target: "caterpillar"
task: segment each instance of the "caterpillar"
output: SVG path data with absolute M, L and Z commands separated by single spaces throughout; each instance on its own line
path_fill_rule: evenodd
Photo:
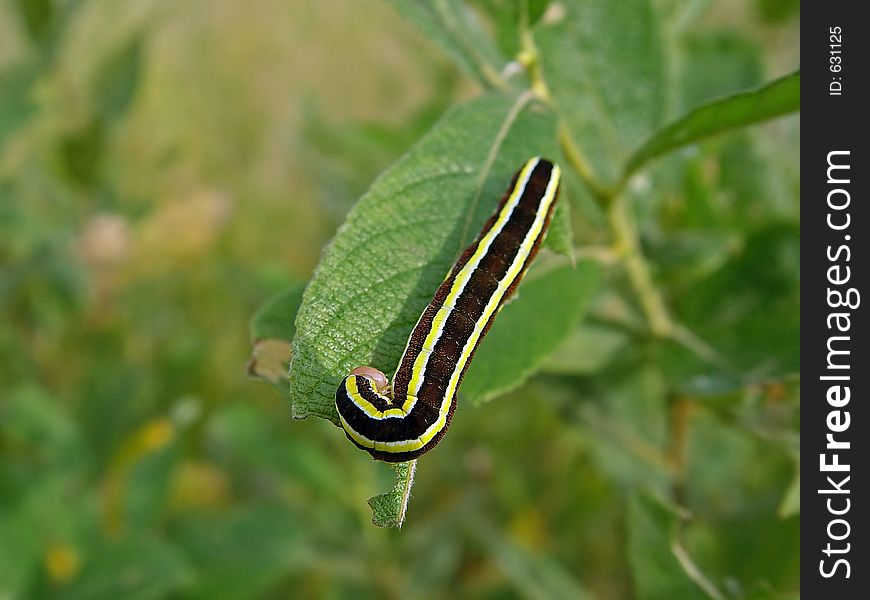
M 559 192 L 560 168 L 549 161 L 536 157 L 527 161 L 514 176 L 508 190 L 474 242 L 464 250 L 419 318 L 411 333 L 395 374 L 392 386 L 384 373 L 372 367 L 356 367 L 341 383 L 336 391 L 335 402 L 340 421 L 348 439 L 375 459 L 390 462 L 410 461 L 427 452 L 440 442 L 449 427 L 456 405 L 457 390 L 476 350 L 500 309 L 516 288 L 536 254 L 548 228 Z

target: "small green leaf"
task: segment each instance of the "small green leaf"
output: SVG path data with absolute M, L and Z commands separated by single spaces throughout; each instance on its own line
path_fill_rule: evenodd
M 372 511 L 372 523 L 379 527 L 401 527 L 405 519 L 408 503 L 416 469 L 417 460 L 389 465 L 395 473 L 395 485 L 389 492 L 369 498 L 368 503 Z
M 305 284 L 297 283 L 289 286 L 268 299 L 256 312 L 250 321 L 250 335 L 252 343 L 252 349 L 247 368 L 249 374 L 279 386 L 283 390 L 286 386 L 286 378 L 292 353 L 291 342 L 295 333 L 296 314 L 301 303 Z
M 659 499 L 644 493 L 635 493 L 630 498 L 628 510 L 628 556 L 632 571 L 635 589 L 639 599 L 657 600 L 663 598 L 678 598 L 688 600 L 696 599 L 701 600 L 708 597 L 696 583 L 689 577 L 675 552 L 675 539 L 680 518 L 678 509 L 665 503 Z
M 16 0 L 21 20 L 32 40 L 38 43 L 42 41 L 51 29 L 57 15 L 54 4 L 56 3 L 51 0 Z
M 461 0 L 436 0 L 421 2 L 408 2 L 396 0 L 389 1 L 399 13 L 417 26 L 424 34 L 441 47 L 460 68 L 486 87 L 503 87 L 499 73 L 505 62 L 490 38 L 477 21 L 475 16 Z
M 649 0 L 624 0 L 620 2 L 561 2 L 564 12 L 559 22 L 551 23 L 544 18 L 535 29 L 535 38 L 540 50 L 540 59 L 546 82 L 573 141 L 591 168 L 593 177 L 603 183 L 615 183 L 630 152 L 661 125 L 666 105 L 665 59 L 658 20 Z
M 780 24 L 800 13 L 800 0 L 754 0 L 752 4 L 763 22 L 773 24 Z
M 128 109 L 134 97 L 141 76 L 143 57 L 142 42 L 137 37 L 128 42 L 105 62 L 98 74 L 95 84 L 95 93 L 98 104 L 98 114 L 109 122 L 114 121 L 122 117 Z
M 371 365 L 391 375 L 400 357 L 411 329 L 462 249 L 472 241 L 506 189 L 514 172 L 532 155 L 555 156 L 555 125 L 552 115 L 528 97 L 491 94 L 459 107 L 447 114 L 422 141 L 377 180 L 367 194 L 356 205 L 324 254 L 313 280 L 306 289 L 298 315 L 290 372 L 292 415 L 298 419 L 312 414 L 338 423 L 333 397 L 339 381 L 356 366 Z M 521 342 L 516 338 L 510 347 L 512 351 Z
M 542 366 L 542 370 L 550 373 L 566 375 L 587 375 L 599 372 L 625 347 L 629 340 L 628 335 L 623 331 L 610 327 L 593 324 L 583 323 L 580 327 L 574 328 L 550 355 Z
M 554 252 L 567 257 L 572 263 L 576 262 L 573 241 L 573 231 L 571 223 L 570 205 L 563 195 L 561 200 L 557 205 L 553 215 L 547 236 L 544 243 L 544 247 L 548 248 Z
M 637 150 L 629 161 L 626 170 L 626 176 L 630 175 L 651 159 L 677 148 L 724 131 L 753 124 L 797 111 L 800 107 L 800 72 L 798 71 L 755 90 L 738 94 L 701 106 L 655 134 Z
M 492 22 L 497 45 L 504 55 L 510 57 L 516 56 L 521 48 L 521 33 L 522 11 L 526 9 L 529 26 L 533 25 L 541 18 L 551 0 L 472 0 L 472 4 L 476 5 L 489 17 Z
M 61 164 L 69 180 L 83 188 L 90 188 L 97 185 L 100 180 L 107 141 L 105 122 L 101 118 L 96 118 L 60 139 L 58 151 Z
M 514 389 L 528 379 L 559 344 L 570 334 L 585 311 L 588 301 L 598 282 L 597 264 L 585 261 L 575 268 L 563 266 L 536 277 L 534 271 L 518 289 L 518 296 L 501 310 L 489 333 L 477 350 L 461 387 L 461 397 L 479 403 Z
M 305 285 L 301 283 L 295 283 L 288 286 L 271 297 L 257 310 L 251 320 L 250 327 L 250 336 L 252 341 L 267 339 L 275 339 L 287 341 L 292 341 L 296 329 L 295 324 L 297 312 L 301 303 Z

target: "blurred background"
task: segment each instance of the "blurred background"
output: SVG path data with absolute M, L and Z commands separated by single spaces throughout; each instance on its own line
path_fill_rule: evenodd
M 652 569 L 679 518 L 639 490 L 673 485 L 675 464 L 685 467 L 684 499 L 698 518 L 683 532 L 692 556 L 715 579 L 720 597 L 789 597 L 798 590 L 797 381 L 787 376 L 746 390 L 714 390 L 699 408 L 666 392 L 656 348 L 642 346 L 642 360 L 611 362 L 630 353 L 631 337 L 591 318 L 566 356 L 594 349 L 596 358 L 581 365 L 554 357 L 543 376 L 483 408 L 464 406 L 449 435 L 420 471 L 404 530 L 376 529 L 365 500 L 391 486 L 391 472 L 351 446 L 332 424 L 316 419 L 292 423 L 285 398 L 245 374 L 250 347 L 248 320 L 261 303 L 283 287 L 309 279 L 325 243 L 374 177 L 419 138 L 451 104 L 481 92 L 432 44 L 380 0 L 147 1 L 77 0 L 0 0 L 0 598 L 507 597 L 635 598 L 632 580 L 638 569 Z M 751 209 L 768 228 L 756 239 L 737 215 L 717 238 L 652 236 L 651 249 L 676 302 L 697 278 L 728 277 L 750 283 L 786 315 L 800 309 L 796 294 L 798 122 L 792 118 L 709 144 L 660 175 L 678 183 L 647 216 L 663 231 L 690 230 L 678 208 L 681 196 L 729 194 L 745 205 L 762 195 L 766 207 Z M 789 0 L 735 0 L 716 2 L 659 2 L 663 10 L 684 3 L 694 23 L 677 39 L 687 63 L 678 85 L 693 102 L 758 84 L 797 66 L 798 2 Z M 761 331 L 796 373 L 796 315 L 773 332 Z M 687 445 L 674 448 L 667 433 L 692 418 Z M 774 282 L 758 270 L 765 260 L 781 274 Z M 710 283 L 696 302 L 719 297 L 720 288 Z M 595 230 L 579 211 L 577 231 Z M 764 346 L 745 361 L 763 365 Z M 716 253 L 720 247 L 746 249 L 742 255 Z M 684 311 L 704 319 L 691 301 Z

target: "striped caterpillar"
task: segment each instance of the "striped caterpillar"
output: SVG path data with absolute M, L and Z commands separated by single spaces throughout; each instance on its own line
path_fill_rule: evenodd
M 391 387 L 386 376 L 374 367 L 357 367 L 338 386 L 335 401 L 341 424 L 350 440 L 378 460 L 397 462 L 412 460 L 429 451 L 441 440 L 450 424 L 456 405 L 457 390 L 474 353 L 501 307 L 513 292 L 537 253 L 551 219 L 559 191 L 560 167 L 538 156 L 529 160 L 514 176 L 510 186 L 495 211 L 473 243 L 466 248 L 421 315 L 408 340 Z

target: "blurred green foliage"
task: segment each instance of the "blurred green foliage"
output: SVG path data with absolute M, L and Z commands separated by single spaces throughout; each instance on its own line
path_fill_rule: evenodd
M 602 203 L 635 150 L 695 108 L 783 76 L 798 63 L 797 1 L 636 0 L 615 4 L 529 1 L 528 12 L 512 0 L 449 0 L 413 6 L 376 0 L 264 1 L 256 9 L 228 0 L 120 2 L 112 0 L 0 0 L 0 598 L 239 598 L 262 597 L 794 598 L 799 591 L 799 251 L 799 122 L 794 116 L 704 139 L 643 164 L 619 191 L 618 212 Z M 404 529 L 373 529 L 366 499 L 393 486 L 393 473 L 347 442 L 342 432 L 323 419 L 292 423 L 286 395 L 250 379 L 244 370 L 273 375 L 300 323 L 272 319 L 276 310 L 293 312 L 327 242 L 374 179 L 415 144 L 455 103 L 533 86 L 537 77 L 546 81 L 561 128 L 565 190 L 577 260 L 598 279 L 576 293 L 574 323 L 548 357 L 505 356 L 538 371 L 529 381 L 484 405 L 490 378 L 471 386 L 442 445 L 421 460 Z M 544 278 L 513 306 L 518 323 L 551 284 Z M 285 345 L 268 345 L 249 363 L 250 341 L 284 337 Z M 591 176 L 574 168 L 578 155 L 589 159 Z M 277 294 L 276 300 L 248 327 L 259 306 Z M 529 31 L 540 57 L 527 55 Z

